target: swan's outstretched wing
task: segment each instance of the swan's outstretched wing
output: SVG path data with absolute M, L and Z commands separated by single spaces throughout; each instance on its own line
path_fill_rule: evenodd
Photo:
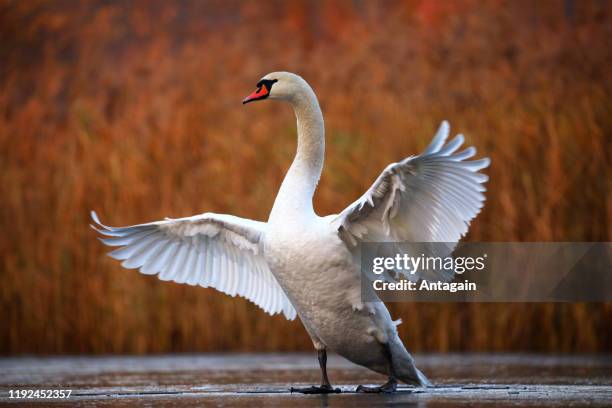
M 457 151 L 464 141 L 463 135 L 459 135 L 445 144 L 450 129 L 448 123 L 444 121 L 428 147 L 421 155 L 409 157 L 398 163 L 393 163 L 386 168 L 366 193 L 342 212 L 332 221 L 337 226 L 340 236 L 351 249 L 359 242 L 432 242 L 455 243 L 467 232 L 470 221 L 477 215 L 483 205 L 485 188 L 483 184 L 488 180 L 487 176 L 478 172 L 489 165 L 489 158 L 467 161 L 477 152 L 473 146 L 461 151 Z
M 271 272 L 261 252 L 261 240 L 266 227 L 265 223 L 222 214 L 207 213 L 191 217 L 160 221 L 124 227 L 109 227 L 101 224 L 96 214 L 92 211 L 92 218 L 97 225 L 91 227 L 107 237 L 100 239 L 105 245 L 122 247 L 111 252 L 109 256 L 122 261 L 122 266 L 126 268 L 138 268 L 142 274 L 157 275 L 161 279 L 205 287 L 212 287 L 231 296 L 239 295 L 251 301 L 271 315 L 282 312 L 288 320 L 292 320 L 297 316 L 294 308 Z

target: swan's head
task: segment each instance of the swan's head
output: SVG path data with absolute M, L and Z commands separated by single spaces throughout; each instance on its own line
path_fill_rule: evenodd
M 287 72 L 274 72 L 266 75 L 256 84 L 257 89 L 249 95 L 243 100 L 243 104 L 255 101 L 267 99 L 276 99 L 280 100 L 293 101 L 295 97 L 311 90 L 306 81 L 299 76 L 295 74 Z

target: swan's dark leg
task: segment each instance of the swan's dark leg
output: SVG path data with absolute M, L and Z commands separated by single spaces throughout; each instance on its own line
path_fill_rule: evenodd
M 383 348 L 383 352 L 387 360 L 389 377 L 386 383 L 380 386 L 376 387 L 369 387 L 361 385 L 357 386 L 356 392 L 371 393 L 394 393 L 397 389 L 397 381 L 395 372 L 393 366 L 392 362 L 392 358 L 389 346 L 387 343 L 382 344 Z
M 326 351 L 327 350 L 323 349 L 318 351 L 318 358 L 321 370 L 321 387 L 314 386 L 303 388 L 297 388 L 291 387 L 291 392 L 297 392 L 305 394 L 318 394 L 339 393 L 342 391 L 338 388 L 333 388 L 330 383 L 327 374 L 326 366 L 327 360 L 327 356 Z
M 324 349 L 318 351 L 318 359 L 321 371 L 321 385 L 327 388 L 331 388 L 331 385 L 328 378 L 326 367 L 327 361 L 327 357 L 326 350 Z

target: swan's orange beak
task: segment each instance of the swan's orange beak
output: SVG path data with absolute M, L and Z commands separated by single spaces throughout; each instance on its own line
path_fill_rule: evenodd
M 243 104 L 249 103 L 250 102 L 267 98 L 269 94 L 269 91 L 265 84 L 262 84 L 259 88 L 245 98 L 243 100 Z

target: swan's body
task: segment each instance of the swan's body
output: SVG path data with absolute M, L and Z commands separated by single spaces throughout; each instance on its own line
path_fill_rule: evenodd
M 124 247 L 109 255 L 122 260 L 125 267 L 138 268 L 145 274 L 159 274 L 160 279 L 212 287 L 232 295 L 238 294 L 249 299 L 271 314 L 283 312 L 289 320 L 299 315 L 320 356 L 326 390 L 330 390 L 325 369 L 325 350 L 331 350 L 358 364 L 410 384 L 428 385 L 426 377 L 418 371 L 398 336 L 395 324 L 383 302 L 363 302 L 356 243 L 371 241 L 455 242 L 467 231 L 468 224 L 482 206 L 485 176 L 476 171 L 488 165 L 488 160 L 464 161 L 475 153 L 473 147 L 455 154 L 463 140 L 461 135 L 444 146 L 449 130 L 445 122 L 423 155 L 409 158 L 389 166 L 376 181 L 370 190 L 340 214 L 323 217 L 315 215 L 312 200 L 323 166 L 324 150 L 324 123 L 317 99 L 309 85 L 297 75 L 281 72 L 266 75 L 258 85 L 259 89 L 244 101 L 269 98 L 285 100 L 292 104 L 297 118 L 298 144 L 296 156 L 282 184 L 267 223 L 253 221 L 231 216 L 207 213 L 197 216 L 120 228 L 104 227 L 94 216 L 101 233 L 110 237 L 103 240 L 106 244 Z

